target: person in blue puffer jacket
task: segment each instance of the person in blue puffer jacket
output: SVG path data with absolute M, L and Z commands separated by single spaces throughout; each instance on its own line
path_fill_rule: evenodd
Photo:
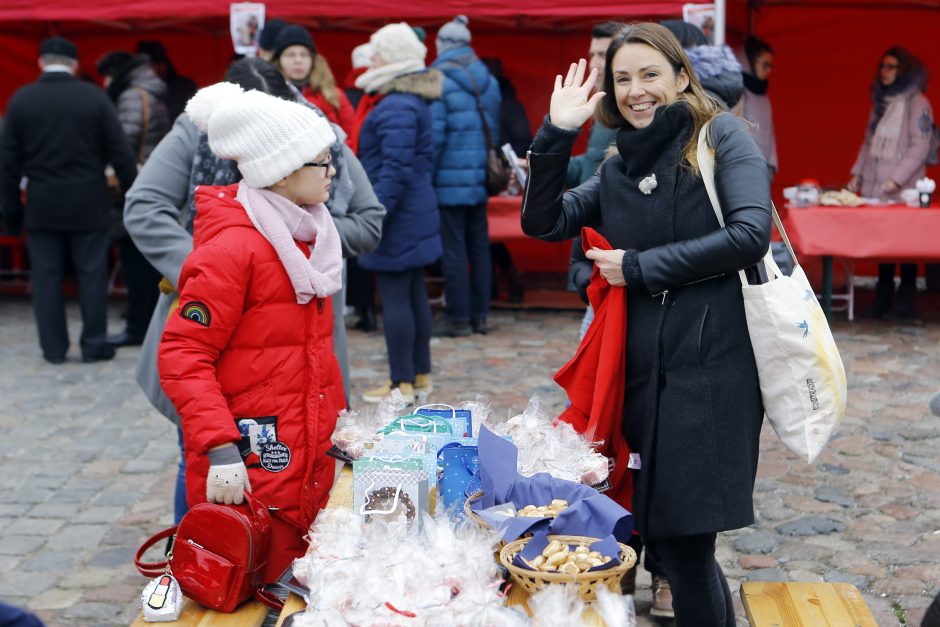
M 424 282 L 423 268 L 441 257 L 440 220 L 432 183 L 434 147 L 430 104 L 441 97 L 442 74 L 425 66 L 426 48 L 418 39 L 411 27 L 403 22 L 382 27 L 369 39 L 373 49 L 372 67 L 355 81 L 364 92 L 357 115 L 365 117 L 356 123 L 353 141 L 378 198 L 386 208 L 382 238 L 376 250 L 359 257 L 359 266 L 375 272 L 382 300 L 384 331 L 389 358 L 390 378 L 385 384 L 364 393 L 363 401 L 377 403 L 397 387 L 406 401 L 413 402 L 417 393 L 431 393 L 431 312 Z
M 447 324 L 446 334 L 453 337 L 485 332 L 491 292 L 491 264 L 486 212 L 487 199 L 486 172 L 487 143 L 480 111 L 482 111 L 493 142 L 497 147 L 501 102 L 499 85 L 470 46 L 471 34 L 467 27 L 468 19 L 461 15 L 440 28 L 436 41 L 438 56 L 432 66 L 444 73 L 443 98 L 433 104 L 435 155 L 434 185 L 440 209 Z

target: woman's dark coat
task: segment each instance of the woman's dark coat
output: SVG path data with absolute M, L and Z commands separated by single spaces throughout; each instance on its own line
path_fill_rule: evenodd
M 769 186 L 765 161 L 741 121 L 725 113 L 714 118 L 711 143 L 716 147 L 716 180 L 727 228 L 720 229 L 701 179 L 680 158 L 693 129 L 686 103 L 681 101 L 657 111 L 653 123 L 645 129 L 622 128 L 617 135 L 618 153 L 603 164 L 599 176 L 564 194 L 564 173 L 577 132 L 561 130 L 547 121 L 536 136 L 530 156 L 530 178 L 523 206 L 522 227 L 527 234 L 552 242 L 576 237 L 584 225 L 596 228 L 616 249 L 625 249 L 623 268 L 627 282 L 628 316 L 627 374 L 623 429 L 632 451 L 640 451 L 642 468 L 636 473 L 633 509 L 641 535 L 654 539 L 710 533 L 747 526 L 753 522 L 752 497 L 763 411 L 756 368 L 747 329 L 738 270 L 755 265 L 768 249 L 771 226 Z M 640 193 L 638 183 L 655 172 L 658 185 L 649 196 Z
M 379 199 L 386 209 L 381 240 L 376 250 L 357 258 L 361 267 L 374 271 L 397 272 L 419 268 L 433 263 L 441 257 L 440 222 L 438 206 L 433 186 L 433 158 L 434 150 L 432 120 L 429 103 L 441 97 L 443 77 L 439 71 L 431 69 L 396 77 L 380 89 L 384 96 L 366 117 L 360 132 L 358 156 Z

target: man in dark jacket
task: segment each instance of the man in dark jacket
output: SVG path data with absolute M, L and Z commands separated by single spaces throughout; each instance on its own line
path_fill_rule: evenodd
M 501 100 L 499 85 L 470 46 L 471 37 L 466 16 L 459 16 L 439 29 L 436 42 L 438 55 L 432 66 L 445 74 L 442 99 L 432 103 L 435 149 L 434 184 L 441 216 L 441 235 L 444 249 L 442 261 L 445 283 L 446 311 L 448 326 L 446 334 L 453 337 L 485 332 L 491 292 L 491 265 L 486 208 L 488 197 L 486 182 L 487 142 L 484 130 L 483 117 L 493 142 L 498 141 Z
M 89 362 L 112 358 L 115 350 L 106 343 L 108 273 L 107 260 L 111 221 L 105 167 L 111 163 L 124 190 L 130 187 L 136 174 L 135 160 L 111 102 L 103 91 L 74 77 L 78 64 L 77 48 L 69 41 L 55 36 L 41 43 L 39 64 L 44 74 L 34 83 L 18 89 L 9 102 L 3 142 L 3 214 L 8 227 L 14 234 L 27 229 L 35 312 L 42 351 L 47 361 L 57 364 L 64 362 L 69 343 L 62 286 L 68 257 L 78 279 L 83 328 L 80 339 L 83 360 Z M 21 178 L 27 178 L 25 207 L 21 204 Z

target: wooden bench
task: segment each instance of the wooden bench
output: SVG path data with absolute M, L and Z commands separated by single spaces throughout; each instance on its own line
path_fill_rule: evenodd
M 752 627 L 877 627 L 877 623 L 859 591 L 854 585 L 842 583 L 817 583 L 795 582 L 786 583 L 768 582 L 748 582 L 742 584 L 740 592 L 747 618 Z

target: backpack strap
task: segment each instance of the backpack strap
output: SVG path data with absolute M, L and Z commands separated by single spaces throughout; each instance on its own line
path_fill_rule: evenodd
M 154 562 L 150 563 L 141 561 L 145 552 L 162 540 L 174 536 L 179 526 L 174 526 L 163 530 L 153 536 L 144 542 L 139 548 L 135 556 L 134 562 L 136 567 L 141 574 L 147 577 L 156 577 L 164 574 L 169 566 L 169 560 L 172 555 L 172 551 L 166 560 L 159 562 Z

